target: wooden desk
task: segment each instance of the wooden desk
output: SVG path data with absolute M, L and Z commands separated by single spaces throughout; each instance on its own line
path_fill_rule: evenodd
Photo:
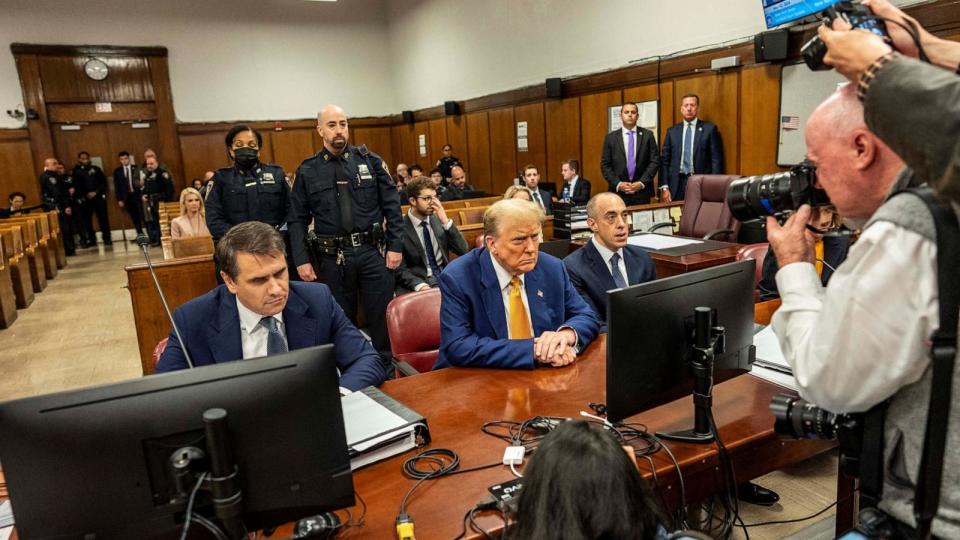
M 605 336 L 601 336 L 573 366 L 557 369 L 539 369 L 531 371 L 451 368 L 386 382 L 381 389 L 427 417 L 435 447 L 453 448 L 460 456 L 462 469 L 501 461 L 505 443 L 481 432 L 481 424 L 494 419 L 523 420 L 536 415 L 579 417 L 580 410 L 588 410 L 588 402 L 605 402 Z M 788 391 L 748 374 L 717 385 L 714 394 L 714 410 L 719 429 L 733 460 L 738 480 L 751 479 L 811 457 L 834 447 L 830 441 L 782 441 L 773 432 L 774 419 L 768 408 L 771 396 Z M 463 514 L 487 495 L 488 486 L 514 478 L 508 468 L 497 467 L 427 482 L 415 492 L 407 508 L 415 521 L 418 539 L 454 538 L 460 532 Z M 401 475 L 401 463 L 413 453 L 408 453 L 357 471 L 354 475 L 355 490 L 368 504 L 365 527 L 349 531 L 350 538 L 395 538 L 395 520 L 402 497 L 415 482 Z M 682 468 L 689 503 L 705 497 L 719 490 L 718 455 L 714 444 L 668 443 Z M 678 430 L 692 425 L 693 404 L 689 396 L 629 419 L 645 423 L 651 431 Z M 663 451 L 652 456 L 656 467 L 659 490 L 672 508 L 680 504 L 675 467 Z M 497 514 L 480 514 L 477 521 L 491 532 L 503 527 Z M 645 478 L 653 481 L 647 460 L 638 460 Z M 278 531 L 289 533 L 289 526 Z
M 126 266 L 128 289 L 130 294 L 141 359 L 142 368 L 145 375 L 154 372 L 152 357 L 153 350 L 159 341 L 168 336 L 170 329 L 170 323 L 145 262 Z M 216 287 L 215 266 L 211 255 L 164 261 L 153 262 L 157 276 L 168 302 L 171 312 L 184 303 L 207 292 Z

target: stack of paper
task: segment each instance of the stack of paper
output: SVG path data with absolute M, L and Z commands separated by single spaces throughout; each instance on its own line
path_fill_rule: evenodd
M 769 381 L 797 391 L 798 386 L 790 366 L 785 359 L 780 348 L 779 341 L 771 326 L 767 326 L 754 335 L 754 345 L 756 349 L 756 359 L 751 374 Z
M 430 441 L 425 418 L 373 387 L 369 387 L 357 392 L 351 393 L 341 398 L 348 448 L 351 459 L 351 469 L 356 470 L 364 466 L 413 449 L 418 445 L 418 438 L 425 443 Z

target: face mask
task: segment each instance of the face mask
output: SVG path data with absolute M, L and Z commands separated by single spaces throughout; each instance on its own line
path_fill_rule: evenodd
M 234 159 L 238 166 L 246 169 L 251 167 L 258 162 L 258 150 L 250 147 L 242 147 L 234 150 Z

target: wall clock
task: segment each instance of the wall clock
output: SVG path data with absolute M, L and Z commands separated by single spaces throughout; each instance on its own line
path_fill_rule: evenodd
M 92 59 L 84 64 L 84 72 L 90 79 L 98 81 L 104 80 L 109 75 L 109 69 L 105 62 L 99 59 Z

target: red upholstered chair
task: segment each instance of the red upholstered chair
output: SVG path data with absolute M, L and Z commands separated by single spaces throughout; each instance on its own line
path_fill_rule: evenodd
M 735 241 L 741 223 L 733 217 L 726 203 L 726 192 L 731 182 L 740 177 L 737 175 L 693 175 L 688 180 L 678 235 L 689 237 L 708 239 L 719 237 L 720 240 Z M 652 228 L 650 232 L 665 225 L 657 224 Z
M 168 342 L 168 338 L 164 338 L 156 345 L 154 350 L 152 354 L 153 366 L 155 371 L 158 363 L 166 347 Z
M 485 243 L 485 234 L 481 234 L 476 237 L 475 242 L 475 246 L 476 248 L 480 248 L 484 247 Z
M 769 248 L 769 243 L 756 243 L 743 246 L 738 252 L 736 256 L 736 260 L 754 259 L 755 263 L 755 289 L 754 293 L 755 303 L 760 301 L 760 296 L 759 285 L 762 275 L 763 262 Z
M 386 312 L 387 326 L 390 342 L 397 369 L 397 377 L 425 372 L 432 369 L 438 357 L 440 342 L 440 307 L 441 297 L 439 288 L 433 288 L 422 291 L 406 294 L 396 297 L 388 304 Z

